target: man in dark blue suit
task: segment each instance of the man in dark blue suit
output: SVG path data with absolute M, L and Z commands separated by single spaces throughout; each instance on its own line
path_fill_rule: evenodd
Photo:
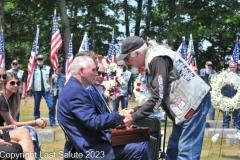
M 97 69 L 96 65 L 91 57 L 87 56 L 80 56 L 75 58 L 70 68 L 72 76 L 71 77 L 63 89 L 59 97 L 58 108 L 58 120 L 64 127 L 66 131 L 69 135 L 76 143 L 77 147 L 82 151 L 86 158 L 92 160 L 96 159 L 111 160 L 116 159 L 133 160 L 131 159 L 146 160 L 147 158 L 146 151 L 142 145 L 135 143 L 119 146 L 112 147 L 107 133 L 105 131 L 118 125 L 123 123 L 123 118 L 118 112 L 114 112 L 107 114 L 99 114 L 97 110 L 88 93 L 85 88 L 91 85 L 95 84 L 95 78 L 97 75 Z M 64 155 L 71 152 L 71 146 L 65 146 Z
M 112 112 L 107 103 L 106 99 L 103 94 L 102 91 L 103 90 L 101 85 L 103 82 L 105 75 L 106 77 L 105 68 L 102 62 L 100 61 L 98 61 L 98 74 L 95 78 L 96 82 L 95 81 L 95 85 L 90 85 L 92 86 L 87 87 L 87 90 L 91 97 L 94 103 L 96 108 L 99 112 L 101 114 L 111 113 Z M 139 144 L 143 145 L 147 152 L 147 156 L 148 156 L 147 160 L 151 160 L 152 159 L 150 155 L 148 144 L 148 142 L 142 142 Z

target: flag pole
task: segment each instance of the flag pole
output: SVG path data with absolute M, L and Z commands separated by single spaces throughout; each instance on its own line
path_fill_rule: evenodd
M 239 47 L 238 36 L 237 36 L 238 47 Z M 238 60 L 239 60 L 239 54 L 238 54 Z M 238 63 L 237 64 L 238 65 Z M 238 52 L 239 53 L 239 52 Z

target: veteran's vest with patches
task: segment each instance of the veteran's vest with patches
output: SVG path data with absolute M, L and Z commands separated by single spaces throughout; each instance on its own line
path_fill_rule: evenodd
M 33 80 L 33 90 L 36 91 L 40 91 L 42 90 L 41 85 L 41 71 L 42 73 L 43 82 L 44 86 L 45 92 L 50 91 L 50 84 L 49 80 L 50 68 L 49 66 L 43 65 L 42 69 L 39 68 L 39 66 L 35 65 L 34 69 Z
M 152 90 L 151 85 L 152 75 L 149 69 L 149 65 L 153 58 L 160 56 L 167 56 L 172 59 L 173 65 L 173 70 L 169 73 L 168 82 L 168 86 L 166 99 L 164 100 L 171 114 L 174 118 L 177 125 L 181 124 L 192 116 L 192 115 L 199 106 L 206 94 L 209 92 L 210 88 L 199 76 L 195 74 L 187 63 L 178 53 L 173 51 L 165 46 L 162 46 L 157 43 L 153 41 L 149 41 L 149 45 L 147 53 L 146 52 L 145 67 L 146 71 L 145 72 L 147 85 L 151 92 Z

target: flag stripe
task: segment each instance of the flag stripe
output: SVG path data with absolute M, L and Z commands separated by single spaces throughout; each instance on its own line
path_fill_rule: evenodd
M 34 39 L 33 45 L 30 56 L 28 64 L 28 71 L 27 86 L 27 91 L 31 89 L 32 89 L 33 74 L 34 66 L 36 59 L 36 57 L 38 53 L 38 42 L 39 32 L 39 28 L 37 25 L 37 30 L 36 35 Z
M 72 41 L 72 35 L 69 42 L 69 44 L 68 55 L 66 60 L 65 69 L 65 73 L 66 77 L 65 75 L 66 79 L 65 81 L 66 83 L 69 79 L 71 75 L 70 68 L 73 61 L 73 56 Z
M 59 28 L 58 29 L 58 24 L 56 16 L 56 14 L 54 11 L 53 20 L 52 32 L 51 49 L 51 54 L 50 58 L 51 66 L 52 66 L 54 70 L 56 70 L 59 64 L 58 63 L 58 52 L 59 50 L 62 46 L 62 40 Z
M 4 57 L 5 59 L 4 54 L 4 35 L 2 31 L 0 34 L 0 65 L 2 69 L 3 67 L 4 73 L 5 71 L 5 62 Z
M 114 34 L 113 33 L 112 38 L 108 52 L 106 59 L 108 62 L 111 61 L 116 62 L 116 59 L 115 46 Z

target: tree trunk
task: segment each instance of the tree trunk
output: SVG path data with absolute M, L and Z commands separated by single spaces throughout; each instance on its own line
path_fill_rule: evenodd
M 123 7 L 125 15 L 125 19 L 126 25 L 125 24 L 126 33 L 125 31 L 126 37 L 130 36 L 129 25 L 129 19 L 128 15 L 129 17 L 128 10 L 128 4 L 127 0 L 123 0 L 125 1 L 122 3 L 124 3 L 124 7 Z
M 94 9 L 91 11 L 92 17 L 92 34 L 91 38 L 92 44 L 92 49 L 90 50 L 95 50 L 96 46 L 96 42 L 95 44 L 96 40 L 95 34 L 96 30 L 96 11 Z M 96 0 L 94 0 L 94 7 L 96 4 Z
M 135 31 L 135 35 L 138 36 L 139 36 L 140 32 L 141 17 L 142 13 L 142 5 L 143 1 L 142 0 L 138 0 L 137 3 L 138 3 L 137 7 L 136 18 Z
M 68 16 L 66 10 L 66 1 L 64 0 L 60 0 L 59 4 L 60 14 L 62 24 L 63 28 L 63 41 L 64 47 L 65 57 L 67 57 L 69 47 L 69 43 L 71 35 L 70 34 L 70 30 Z
M 4 7 L 3 9 L 4 5 L 4 0 L 0 0 L 0 32 L 3 32 L 4 30 Z
M 149 35 L 150 27 L 150 20 L 152 16 L 152 11 L 153 13 L 152 8 L 152 0 L 148 0 L 147 7 L 147 14 L 145 19 L 146 23 L 145 36 L 147 37 L 145 37 L 146 39 Z

